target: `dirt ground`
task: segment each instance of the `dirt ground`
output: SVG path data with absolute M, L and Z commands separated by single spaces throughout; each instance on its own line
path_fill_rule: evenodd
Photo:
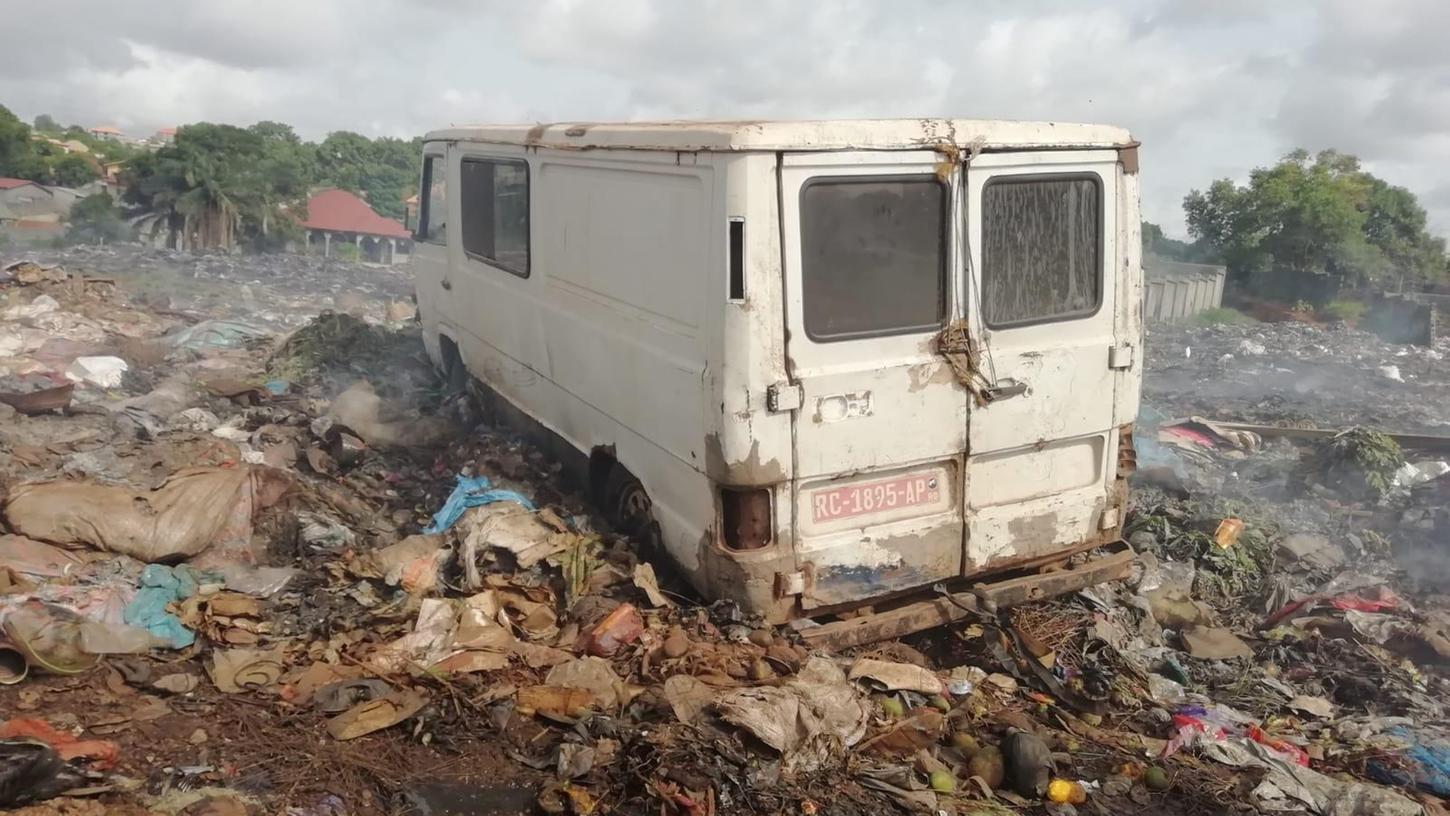
M 0 693 L 0 800 L 25 814 L 455 814 L 1308 813 L 1375 816 L 1439 812 L 1445 781 L 1446 591 L 1434 572 L 1448 534 L 1442 478 L 1374 476 L 1444 455 L 1407 449 L 1382 462 L 1379 437 L 1354 435 L 1332 445 L 1181 423 L 1188 416 L 1283 426 L 1435 433 L 1450 421 L 1449 378 L 1435 349 L 1388 346 L 1353 330 L 1286 325 L 1157 327 L 1151 332 L 1130 540 L 1143 556 L 1131 579 L 887 642 L 835 652 L 809 648 L 794 628 L 766 628 L 726 602 L 701 605 L 638 557 L 636 544 L 593 510 L 552 461 L 437 380 L 422 353 L 406 271 L 301 258 L 196 256 L 121 246 L 48 253 L 0 278 L 0 394 L 62 386 L 57 370 L 105 380 L 104 364 L 73 370 L 76 359 L 119 357 L 128 367 L 115 381 L 77 383 L 65 411 L 0 415 L 0 617 L 32 672 Z M 1058 799 L 1033 788 L 1033 767 L 1051 761 Z M 449 520 L 434 514 L 467 493 L 474 504 Z M 157 553 L 190 541 L 197 553 Z

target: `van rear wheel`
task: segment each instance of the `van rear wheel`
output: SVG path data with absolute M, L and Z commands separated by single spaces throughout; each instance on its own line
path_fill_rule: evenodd
M 641 482 L 616 462 L 610 470 L 603 492 L 603 510 L 606 517 L 617 529 L 631 535 L 637 534 L 652 521 L 652 503 Z
M 602 492 L 603 502 L 602 509 L 607 520 L 618 530 L 641 544 L 641 554 L 652 561 L 662 554 L 662 539 L 659 527 L 653 516 L 652 501 L 641 482 L 622 466 L 616 463 L 611 468 Z

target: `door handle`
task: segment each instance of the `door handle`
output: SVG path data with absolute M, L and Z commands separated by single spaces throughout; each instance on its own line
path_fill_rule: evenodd
M 1004 378 L 983 390 L 989 402 L 1021 395 L 1028 391 L 1029 386 L 1027 382 L 1008 378 Z
M 446 277 L 441 280 L 441 285 L 444 290 L 451 290 L 452 286 L 451 281 Z

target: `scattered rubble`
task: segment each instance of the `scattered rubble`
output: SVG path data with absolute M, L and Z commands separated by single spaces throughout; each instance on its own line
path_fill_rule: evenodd
M 118 247 L 72 250 L 17 269 L 0 286 L 0 402 L 10 406 L 0 436 L 0 807 L 47 801 L 100 804 L 101 812 L 350 814 L 420 812 L 725 814 L 730 813 L 1295 813 L 1377 816 L 1430 812 L 1449 791 L 1444 713 L 1450 630 L 1443 580 L 1433 570 L 1450 530 L 1450 469 L 1421 438 L 1442 427 L 1441 379 L 1424 349 L 1400 351 L 1352 332 L 1297 327 L 1169 328 L 1151 338 L 1148 405 L 1135 433 L 1140 467 L 1128 533 L 1140 554 L 1131 579 L 1012 609 L 962 609 L 961 621 L 897 641 L 825 651 L 794 627 L 768 628 L 725 601 L 702 607 L 639 556 L 635 543 L 600 520 L 544 454 L 487 424 L 466 395 L 449 391 L 426 363 L 399 272 L 282 257 L 200 256 Z M 1276 390 L 1257 397 L 1245 389 L 1311 373 L 1356 393 Z M 1275 433 L 1282 424 L 1317 427 L 1309 439 Z M 1395 406 L 1376 418 L 1371 395 Z M 1403 384 L 1379 374 L 1393 364 Z

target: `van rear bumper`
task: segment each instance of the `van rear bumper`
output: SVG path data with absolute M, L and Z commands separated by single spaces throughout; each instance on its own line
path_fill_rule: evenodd
M 810 644 L 833 648 L 844 648 L 902 636 L 958 620 L 969 614 L 963 607 L 982 610 L 988 600 L 999 609 L 1050 598 L 1076 591 L 1105 582 L 1127 578 L 1136 555 L 1129 544 L 1119 539 L 1105 545 L 1080 565 L 1056 571 L 1002 578 L 988 582 L 973 582 L 968 579 L 946 585 L 953 594 L 953 601 L 939 596 L 914 600 L 910 598 L 899 599 L 892 609 L 876 609 L 873 614 L 836 621 L 801 629 L 800 634 Z

